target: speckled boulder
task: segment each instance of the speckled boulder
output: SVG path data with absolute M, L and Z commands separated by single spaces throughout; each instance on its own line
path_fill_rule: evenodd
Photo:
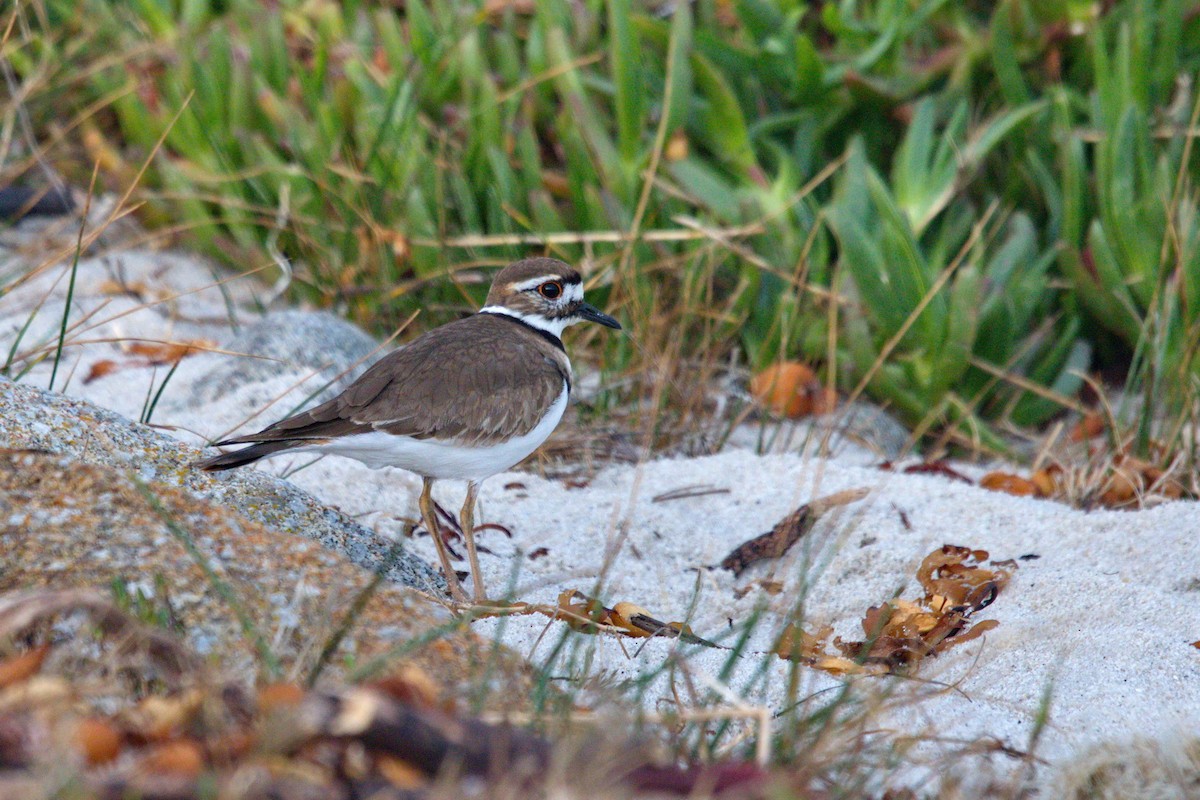
M 0 448 L 37 450 L 64 455 L 83 464 L 115 468 L 147 484 L 180 487 L 194 496 L 231 509 L 250 520 L 277 531 L 304 536 L 346 556 L 352 563 L 377 570 L 392 544 L 333 508 L 329 508 L 285 481 L 255 470 L 209 474 L 195 469 L 190 465 L 201 456 L 200 450 L 85 401 L 0 379 Z M 445 585 L 442 577 L 423 560 L 402 552 L 386 574 L 393 582 L 427 590 Z
M 207 405 L 250 383 L 267 381 L 277 375 L 304 370 L 316 371 L 329 386 L 317 396 L 322 401 L 350 382 L 384 352 L 372 338 L 355 326 L 329 313 L 298 310 L 287 310 L 270 313 L 244 328 L 221 346 L 224 351 L 253 357 L 222 357 L 213 368 L 193 382 L 189 402 L 194 405 Z

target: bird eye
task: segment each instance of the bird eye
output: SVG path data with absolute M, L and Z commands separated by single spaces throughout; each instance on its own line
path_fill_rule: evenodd
M 538 288 L 539 293 L 544 297 L 552 300 L 558 298 L 562 293 L 562 285 L 556 281 L 550 281 L 540 285 Z

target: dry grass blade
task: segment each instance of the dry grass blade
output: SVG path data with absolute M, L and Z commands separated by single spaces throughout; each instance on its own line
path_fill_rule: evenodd
M 679 229 L 650 230 L 642 232 L 602 231 L 589 231 L 486 235 L 482 234 L 471 234 L 441 239 L 413 238 L 412 245 L 422 247 L 450 247 L 468 249 L 487 247 L 497 247 L 590 244 L 624 244 L 635 240 L 660 243 L 706 240 L 715 236 L 730 239 L 747 237 L 762 234 L 765 230 L 759 222 L 746 225 L 725 228 L 697 229 L 692 225 Z
M 564 621 L 574 631 L 589 634 L 606 634 L 634 638 L 650 638 L 654 637 L 677 638 L 685 642 L 720 649 L 726 648 L 695 635 L 687 624 L 679 622 L 661 622 L 650 615 L 644 608 L 628 602 L 618 602 L 611 608 L 577 590 L 565 590 L 560 595 L 557 605 L 540 604 L 523 602 L 500 602 L 485 604 L 467 604 L 458 609 L 469 619 L 540 614 L 554 620 Z

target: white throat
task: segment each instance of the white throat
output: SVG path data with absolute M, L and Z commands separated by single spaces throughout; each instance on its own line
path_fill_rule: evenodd
M 534 328 L 551 334 L 560 339 L 565 328 L 577 321 L 573 318 L 566 318 L 550 319 L 540 315 L 522 314 L 502 305 L 492 305 L 481 308 L 478 313 L 484 313 L 508 316 L 517 319 Z

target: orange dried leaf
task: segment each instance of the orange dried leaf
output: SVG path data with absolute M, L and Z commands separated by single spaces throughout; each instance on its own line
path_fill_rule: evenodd
M 810 634 L 794 623 L 789 623 L 784 629 L 774 650 L 777 655 L 787 660 L 800 661 L 812 661 L 825 655 L 825 647 L 829 636 L 832 632 L 832 628 L 828 626 L 819 629 L 816 635 Z
M 288 708 L 298 705 L 306 695 L 305 689 L 294 683 L 281 682 L 268 684 L 260 688 L 258 692 L 258 701 L 260 709 L 264 711 L 271 711 L 281 708 Z
M 853 674 L 865 671 L 862 665 L 845 657 L 837 656 L 825 656 L 816 660 L 813 666 L 834 675 Z
M 797 362 L 784 362 L 772 365 L 753 377 L 750 384 L 750 392 L 757 401 L 765 406 L 775 415 L 795 418 L 808 415 L 812 410 L 812 392 L 823 389 L 810 368 Z
M 780 657 L 804 663 L 835 674 L 858 673 L 880 674 L 913 669 L 927 656 L 936 655 L 959 643 L 973 639 L 998 625 L 993 619 L 973 624 L 969 614 L 987 605 L 1006 584 L 1015 566 L 1012 562 L 993 563 L 989 570 L 978 565 L 989 557 L 986 551 L 951 545 L 945 545 L 926 556 L 918 570 L 918 577 L 927 594 L 920 603 L 898 598 L 868 609 L 861 622 L 866 637 L 864 641 L 845 641 L 835 636 L 831 646 L 842 655 L 830 651 L 826 643 L 832 628 L 825 627 L 818 636 L 811 636 L 793 624 L 785 628 L 774 651 Z
M 42 644 L 26 652 L 11 657 L 0 662 L 0 689 L 6 688 L 17 683 L 25 681 L 37 673 L 40 669 L 50 649 L 50 644 Z
M 652 618 L 650 614 L 646 609 L 628 602 L 618 602 L 608 616 L 608 623 L 624 630 L 632 636 L 642 638 L 652 636 L 655 631 L 649 630 L 634 623 L 634 617 Z
M 204 769 L 204 757 L 202 749 L 197 742 L 186 739 L 180 739 L 155 746 L 141 761 L 141 768 L 149 774 L 164 773 L 194 777 Z
M 174 363 L 191 354 L 215 347 L 213 341 L 200 339 L 177 343 L 141 342 L 131 342 L 128 348 L 129 353 L 145 357 L 150 365 L 162 365 Z
M 811 412 L 814 415 L 822 415 L 832 413 L 837 409 L 838 403 L 838 397 L 836 389 L 832 387 L 824 387 L 817 383 L 817 387 L 810 392 L 812 405 Z
M 1038 486 L 1034 481 L 1009 473 L 995 471 L 989 473 L 980 479 L 979 485 L 983 488 L 993 491 L 1003 492 L 1016 496 L 1035 496 L 1039 494 Z
M 1079 442 L 1094 438 L 1104 432 L 1106 426 L 1104 419 L 1099 412 L 1092 411 L 1085 414 L 1070 430 L 1069 439 L 1073 442 Z
M 977 611 L 989 604 L 998 592 L 1006 586 L 1011 574 L 1005 569 L 985 569 L 978 565 L 988 558 L 988 552 L 950 545 L 945 545 L 924 559 L 917 575 L 919 581 L 925 590 L 927 598 L 939 597 L 939 608 L 948 602 L 952 606 L 965 606 Z
M 94 766 L 109 763 L 118 757 L 123 741 L 123 737 L 119 730 L 108 721 L 96 718 L 86 717 L 78 722 L 75 730 L 74 739 L 89 766 Z
M 889 637 L 908 638 L 918 636 L 933 629 L 937 623 L 939 616 L 923 609 L 914 603 L 901 599 L 894 599 L 881 606 L 869 608 L 861 624 L 867 637 Z
M 1142 469 L 1142 474 L 1146 489 L 1150 493 L 1170 499 L 1179 499 L 1185 493 L 1182 484 L 1170 477 L 1161 469 L 1155 466 L 1147 464 Z
M 1053 466 L 1034 471 L 1030 478 L 1037 490 L 1037 496 L 1042 497 L 1052 497 L 1058 493 L 1059 485 L 1059 477 L 1062 472 L 1061 468 Z
M 598 602 L 576 590 L 566 590 L 559 594 L 557 607 L 561 613 L 555 616 L 565 621 L 569 627 L 578 631 L 590 633 L 596 633 L 596 623 L 603 624 L 611 624 L 608 620 L 611 611 Z
M 1121 507 L 1135 502 L 1141 490 L 1141 483 L 1132 471 L 1122 468 L 1117 468 L 1112 474 L 1107 481 L 1099 499 L 1102 504 L 1111 508 Z
M 101 359 L 92 365 L 83 381 L 85 385 L 115 372 L 120 369 L 119 365 L 114 361 L 110 359 Z
M 1000 624 L 998 620 L 992 619 L 988 619 L 975 622 L 970 627 L 954 637 L 943 639 L 939 648 L 938 652 L 942 652 L 952 646 L 958 645 L 977 638 L 986 632 L 997 628 Z

